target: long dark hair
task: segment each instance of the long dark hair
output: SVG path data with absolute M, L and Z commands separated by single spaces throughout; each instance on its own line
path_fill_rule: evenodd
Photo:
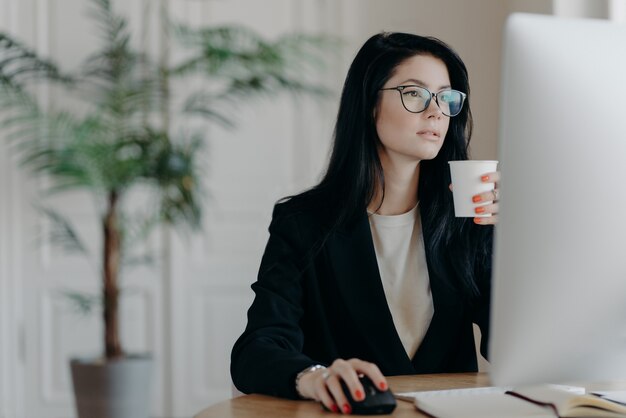
M 395 68 L 405 60 L 416 55 L 430 55 L 442 60 L 447 67 L 452 88 L 465 92 L 468 96 L 460 114 L 451 118 L 448 131 L 441 149 L 434 159 L 421 161 L 418 194 L 427 258 L 431 271 L 446 283 L 470 298 L 478 295 L 481 285 L 478 281 L 490 267 L 492 227 L 475 225 L 471 218 L 455 218 L 451 193 L 448 187 L 450 180 L 448 161 L 468 159 L 468 148 L 473 125 L 470 107 L 470 93 L 467 69 L 458 55 L 445 43 L 435 38 L 402 33 L 381 33 L 373 36 L 361 47 L 350 67 L 344 84 L 335 128 L 333 149 L 327 170 L 320 183 L 300 196 L 321 195 L 329 206 L 327 212 L 331 221 L 331 231 L 362 216 L 368 204 L 374 197 L 377 185 L 384 187 L 384 174 L 377 149 L 380 143 L 377 133 L 374 112 L 379 100 L 379 91 L 392 75 Z

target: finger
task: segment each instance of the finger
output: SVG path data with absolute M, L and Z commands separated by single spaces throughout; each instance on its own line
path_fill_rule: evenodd
M 493 172 L 487 173 L 481 176 L 481 181 L 484 183 L 495 183 L 499 181 L 500 179 L 500 172 L 496 171 L 497 172 Z
M 325 382 L 327 389 L 330 393 L 334 400 L 334 404 L 338 405 L 339 410 L 346 414 L 351 412 L 351 408 L 349 403 L 344 393 L 340 383 L 340 378 L 337 374 L 333 373 Z
M 492 216 L 486 217 L 475 217 L 473 222 L 479 225 L 496 225 L 498 222 L 498 218 L 497 214 Z
M 358 359 L 352 359 L 348 361 L 354 366 L 354 368 L 358 371 L 363 373 L 368 376 L 378 389 L 383 391 L 387 390 L 388 386 L 386 379 L 376 364 L 368 362 Z
M 453 191 L 453 185 L 451 184 L 449 184 L 449 187 L 450 191 Z
M 472 199 L 473 203 L 492 202 L 497 200 L 495 189 L 493 190 L 487 191 L 473 196 Z
M 358 378 L 357 370 L 354 366 L 353 360 L 347 361 L 341 360 L 333 363 L 333 369 L 345 383 L 353 400 L 360 401 L 364 400 L 365 396 L 364 388 Z
M 493 204 L 489 204 L 475 207 L 476 208 L 474 210 L 476 214 L 481 215 L 494 215 L 498 213 L 499 208 L 499 204 L 497 203 L 491 203 Z
M 335 413 L 339 413 L 340 411 L 338 406 L 333 398 L 327 389 L 326 382 L 323 378 L 319 378 L 316 383 L 315 390 L 316 395 L 318 400 L 329 410 Z

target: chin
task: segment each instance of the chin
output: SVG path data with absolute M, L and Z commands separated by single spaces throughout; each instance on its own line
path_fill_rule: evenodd
M 431 160 L 437 157 L 438 154 L 441 148 L 442 147 L 437 147 L 436 149 L 428 150 L 423 150 L 418 157 L 422 160 Z
M 397 149 L 387 149 L 392 154 L 396 154 L 400 156 L 405 159 L 409 159 L 418 162 L 424 160 L 432 160 L 437 156 L 441 149 L 441 144 L 430 143 L 432 144 L 420 144 L 417 146 L 406 147 L 403 149 L 395 148 Z

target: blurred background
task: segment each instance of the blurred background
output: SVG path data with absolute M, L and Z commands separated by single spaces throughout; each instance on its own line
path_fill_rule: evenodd
M 626 21 L 625 0 L 125 0 L 111 0 L 114 10 L 128 19 L 134 47 L 172 63 L 184 59 L 186 52 L 170 40 L 160 18 L 165 9 L 169 18 L 192 27 L 235 25 L 251 29 L 270 41 L 294 32 L 333 37 L 314 58 L 320 62 L 302 78 L 328 90 L 327 96 L 280 94 L 240 101 L 223 109 L 233 119 L 231 128 L 207 118 L 188 118 L 172 110 L 166 129 L 176 132 L 192 129 L 203 133 L 205 146 L 200 153 L 204 199 L 200 233 L 159 230 L 140 246 L 155 257 L 155 263 L 126 270 L 122 276 L 121 333 L 126 352 L 150 352 L 155 360 L 152 414 L 156 417 L 187 417 L 211 404 L 230 397 L 229 355 L 233 343 L 246 326 L 246 311 L 254 296 L 249 285 L 254 281 L 268 235 L 267 230 L 275 200 L 314 185 L 323 173 L 328 155 L 339 94 L 348 67 L 357 49 L 370 35 L 382 31 L 403 31 L 438 37 L 456 49 L 469 69 L 475 128 L 471 148 L 472 159 L 494 159 L 497 155 L 498 104 L 502 28 L 510 12 L 525 12 Z M 68 359 L 73 356 L 96 355 L 102 351 L 100 313 L 82 313 L 68 294 L 98 295 L 100 284 L 98 269 L 82 256 L 63 251 L 49 239 L 53 224 L 34 207 L 50 184 L 43 177 L 30 175 L 21 165 L 14 148 L 0 133 L 0 418 L 74 417 Z M 75 69 L 100 41 L 96 24 L 87 16 L 89 0 L 0 0 L 0 30 L 22 41 L 40 55 L 55 61 L 62 71 Z M 100 231 L 92 201 L 83 192 L 73 192 L 45 198 L 48 203 L 71 219 L 94 254 L 102 253 Z M 171 81 L 172 109 L 182 98 L 211 85 L 211 80 L 196 76 Z M 44 107 L 51 108 L 62 104 L 81 112 L 80 105 L 44 83 L 33 90 Z

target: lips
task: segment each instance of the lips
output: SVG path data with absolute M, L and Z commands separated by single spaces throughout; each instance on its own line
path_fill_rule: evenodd
M 438 130 L 432 129 L 425 129 L 420 131 L 419 132 L 418 130 L 417 135 L 427 138 L 434 139 L 439 139 L 440 137 L 440 133 Z

